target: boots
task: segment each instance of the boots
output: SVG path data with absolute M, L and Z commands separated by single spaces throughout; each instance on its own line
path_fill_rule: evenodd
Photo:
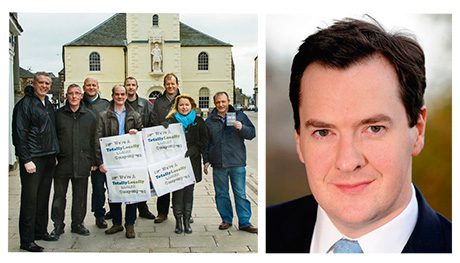
M 172 201 L 173 205 L 172 207 L 174 216 L 176 221 L 175 232 L 177 234 L 181 234 L 183 231 L 183 189 L 173 192 L 172 197 Z
M 193 200 L 189 200 L 187 199 L 185 200 L 184 209 L 184 231 L 187 235 L 188 234 L 192 233 L 192 229 L 190 223 L 191 216 L 192 210 L 192 204 Z
M 183 231 L 183 206 L 181 198 L 177 198 L 178 193 L 174 191 L 173 196 L 173 213 L 176 221 L 175 232 L 177 234 L 181 234 Z
M 181 216 L 177 216 L 175 215 L 176 222 L 175 231 L 176 234 L 180 234 L 182 233 L 184 229 L 183 228 L 183 217 Z
M 183 219 L 184 227 L 184 231 L 187 235 L 188 234 L 192 233 L 192 229 L 190 223 L 190 216 L 188 216 L 188 217 L 184 215 L 184 221 Z

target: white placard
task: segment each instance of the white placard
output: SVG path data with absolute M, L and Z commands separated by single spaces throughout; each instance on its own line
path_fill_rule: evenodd
M 115 203 L 120 202 L 131 203 L 135 203 L 149 200 L 151 196 L 150 186 L 149 181 L 150 180 L 147 168 L 144 166 L 142 167 L 136 167 L 120 168 L 108 170 L 106 174 L 107 182 L 107 186 L 108 196 L 109 202 Z
M 137 134 L 127 134 L 123 135 L 100 138 L 100 145 L 102 156 L 103 162 L 107 170 L 118 168 L 128 167 L 135 167 L 146 166 L 146 160 L 144 146 L 142 140 L 142 133 L 138 132 Z
M 152 164 L 170 159 L 179 156 L 184 156 L 187 150 L 187 146 L 185 136 L 182 128 L 182 124 L 178 123 L 174 124 L 170 124 L 167 129 L 162 126 L 157 126 L 148 128 L 144 128 L 142 132 L 145 147 L 146 157 L 149 164 Z
M 195 182 L 195 178 L 191 164 L 190 159 L 178 156 L 178 157 L 169 159 L 165 161 L 157 163 L 158 164 L 149 165 L 148 168 L 151 180 L 157 195 L 160 196 L 183 188 Z

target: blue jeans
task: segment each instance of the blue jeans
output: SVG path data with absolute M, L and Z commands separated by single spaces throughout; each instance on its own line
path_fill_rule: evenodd
M 106 211 L 104 207 L 105 203 L 105 191 L 106 177 L 104 173 L 102 173 L 97 169 L 96 171 L 92 171 L 91 174 L 92 192 L 91 207 L 91 211 L 94 212 L 94 216 L 99 219 L 104 218 Z
M 235 201 L 236 211 L 238 218 L 239 227 L 245 227 L 250 225 L 251 209 L 249 200 L 246 197 L 246 170 L 244 166 L 239 167 L 221 168 L 213 168 L 213 177 L 217 209 L 223 221 L 227 223 L 232 223 L 233 219 L 233 211 L 229 193 L 229 179 L 230 179 Z

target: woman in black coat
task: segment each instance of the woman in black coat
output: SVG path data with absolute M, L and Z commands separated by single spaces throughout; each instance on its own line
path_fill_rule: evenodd
M 200 182 L 202 178 L 202 155 L 207 147 L 208 140 L 207 129 L 204 121 L 201 117 L 197 116 L 195 110 L 197 106 L 193 98 L 184 94 L 176 97 L 171 110 L 166 117 L 166 121 L 169 123 L 181 123 L 185 134 L 187 145 L 187 151 L 184 157 L 189 157 L 191 162 L 196 182 Z M 173 211 L 176 221 L 175 233 L 192 233 L 190 222 L 193 204 L 193 197 L 194 183 L 180 190 L 173 192 L 172 203 L 173 201 Z

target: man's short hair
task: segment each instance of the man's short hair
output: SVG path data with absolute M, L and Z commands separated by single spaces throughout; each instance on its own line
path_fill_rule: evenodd
M 91 77 L 87 77 L 84 81 L 83 86 L 85 86 L 88 81 L 91 80 L 95 81 L 97 86 L 99 86 L 98 80 L 95 78 Z
M 166 80 L 171 78 L 174 77 L 176 81 L 177 86 L 179 84 L 179 80 L 177 76 L 173 73 L 167 73 L 164 77 L 164 83 L 162 84 L 166 85 Z
M 355 19 L 348 18 L 335 22 L 332 26 L 320 30 L 314 34 L 307 37 L 299 49 L 293 60 L 291 71 L 289 95 L 293 110 L 296 131 L 300 134 L 300 121 L 299 112 L 301 92 L 300 87 L 301 79 L 306 68 L 313 63 L 318 63 L 323 66 L 335 69 L 345 69 L 377 54 L 383 55 L 393 66 L 398 77 L 400 88 L 400 94 L 408 119 L 408 124 L 411 128 L 417 123 L 421 108 L 424 104 L 423 97 L 426 85 L 425 70 L 425 60 L 423 51 L 413 36 L 409 36 L 398 33 L 387 33 L 378 22 L 372 19 L 373 23 Z
M 70 84 L 67 88 L 66 93 L 68 93 L 71 88 L 78 88 L 81 93 L 82 91 L 82 90 L 80 86 L 77 84 L 74 83 Z
M 121 84 L 117 84 L 113 86 L 112 89 L 112 97 L 114 94 L 115 90 L 117 87 L 121 87 L 124 88 L 126 94 L 127 92 L 127 91 L 126 87 Z
M 138 87 L 138 83 L 136 79 L 133 77 L 130 76 L 126 78 L 124 82 L 124 86 L 126 86 L 126 82 L 129 80 L 134 80 L 136 84 L 137 88 Z
M 215 93 L 215 95 L 213 97 L 213 101 L 215 102 L 217 96 L 224 95 L 226 95 L 227 99 L 228 100 L 229 100 L 229 96 L 228 93 L 224 91 L 222 91 Z
M 38 77 L 40 76 L 44 76 L 49 78 L 51 81 L 51 77 L 50 74 L 46 72 L 40 71 L 41 72 L 37 72 L 34 74 L 34 78 L 33 81 L 38 81 Z

